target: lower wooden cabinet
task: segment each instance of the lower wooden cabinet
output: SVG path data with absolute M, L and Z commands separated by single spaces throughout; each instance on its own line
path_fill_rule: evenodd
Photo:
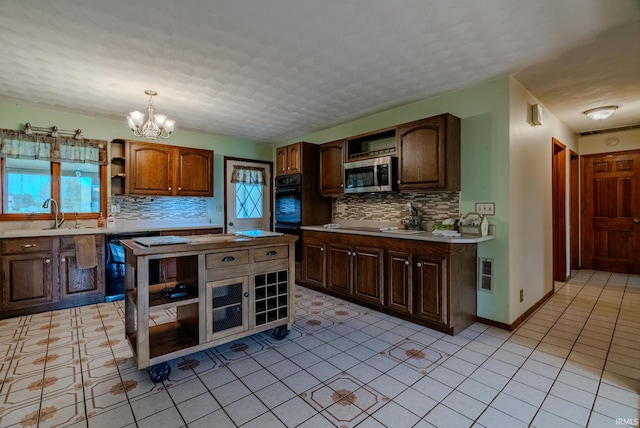
M 78 269 L 75 262 L 76 254 L 72 236 L 58 237 L 13 238 L 1 240 L 2 251 L 1 256 L 2 264 L 0 318 L 4 318 L 104 301 L 104 260 L 103 256 L 104 238 L 102 234 L 95 235 L 96 245 L 97 267 L 89 269 Z
M 301 284 L 328 292 L 389 313 L 406 318 L 450 334 L 457 334 L 476 321 L 476 244 L 452 244 L 396 238 L 383 238 L 327 232 L 303 231 L 302 237 L 303 253 Z M 325 264 L 325 276 L 322 275 L 322 268 Z

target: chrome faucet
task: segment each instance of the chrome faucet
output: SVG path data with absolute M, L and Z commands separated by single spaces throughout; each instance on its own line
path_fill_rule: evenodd
M 43 204 L 42 208 L 48 208 L 49 206 L 50 201 L 54 207 L 54 229 L 59 229 L 60 227 L 63 223 L 65 219 L 64 213 L 59 211 L 59 206 L 57 202 L 54 198 L 48 198 Z M 58 218 L 61 217 L 60 219 Z

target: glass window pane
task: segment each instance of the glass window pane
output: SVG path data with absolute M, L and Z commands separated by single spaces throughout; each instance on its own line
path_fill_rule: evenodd
M 51 165 L 49 161 L 29 159 L 19 159 L 5 158 L 5 175 L 4 208 L 4 213 L 49 213 L 51 208 L 43 208 L 42 206 L 45 200 L 51 196 Z
M 239 183 L 236 183 L 236 218 L 238 219 L 263 218 L 263 185 Z
M 99 166 L 95 164 L 61 162 L 60 183 L 61 211 L 69 213 L 76 212 L 81 213 L 100 212 L 100 181 Z

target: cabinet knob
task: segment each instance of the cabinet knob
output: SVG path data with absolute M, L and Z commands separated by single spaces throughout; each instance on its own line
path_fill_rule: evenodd
M 61 263 L 65 263 L 66 261 L 66 259 L 65 258 L 61 258 L 60 261 Z
M 638 218 L 634 218 L 633 221 L 635 223 L 639 223 L 640 221 L 640 219 Z
M 357 253 L 354 251 L 352 254 L 353 257 L 355 257 Z
M 397 180 L 397 184 L 401 184 L 401 180 Z
M 45 262 L 47 264 L 48 264 L 52 261 L 50 259 L 46 259 Z
M 182 190 L 181 187 L 178 187 L 178 190 Z
M 172 190 L 172 187 L 168 187 L 168 190 Z
M 242 295 L 246 298 L 249 297 L 249 293 L 247 292 L 246 292 Z
M 342 184 L 339 186 L 342 188 L 345 186 Z
M 324 248 L 320 248 L 320 251 L 323 252 L 324 252 Z
M 36 244 L 26 244 L 22 246 L 25 248 L 29 248 L 36 247 Z
M 351 256 L 351 252 L 349 250 L 347 253 L 348 256 Z
M 421 267 L 422 265 L 422 263 L 418 262 L 417 265 L 417 267 Z
M 405 260 L 404 264 L 408 266 L 410 264 L 408 260 Z

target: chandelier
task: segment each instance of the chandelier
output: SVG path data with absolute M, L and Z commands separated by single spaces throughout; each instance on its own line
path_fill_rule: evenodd
M 136 111 L 131 112 L 127 119 L 128 124 L 135 136 L 151 139 L 155 139 L 159 137 L 165 139 L 169 138 L 175 127 L 175 121 L 167 119 L 167 116 L 162 114 L 156 114 L 153 104 L 152 98 L 159 94 L 155 91 L 146 89 L 145 94 L 149 95 L 148 106 L 148 120 L 144 121 L 145 117 L 143 113 Z

